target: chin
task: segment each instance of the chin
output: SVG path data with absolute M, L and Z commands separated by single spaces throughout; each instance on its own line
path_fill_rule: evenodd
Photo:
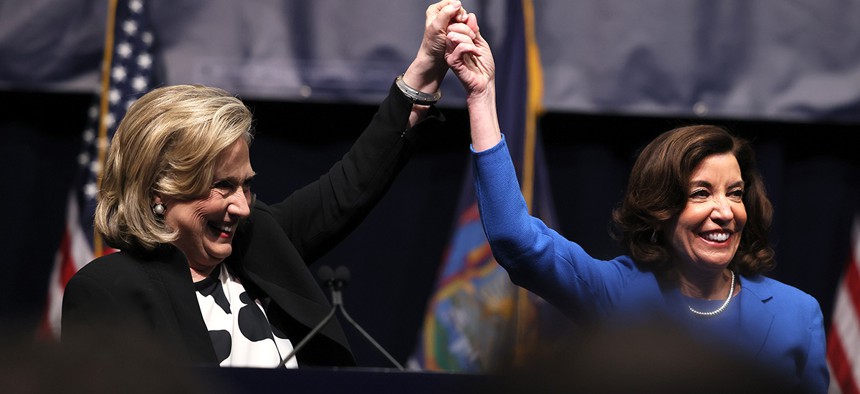
M 714 266 L 726 267 L 727 266 L 733 261 L 730 257 L 729 259 L 725 259 L 715 260 L 708 261 L 708 264 Z
M 232 251 L 232 247 L 225 248 L 221 247 L 217 248 L 209 249 L 208 254 L 211 259 L 215 260 L 219 263 L 231 255 Z

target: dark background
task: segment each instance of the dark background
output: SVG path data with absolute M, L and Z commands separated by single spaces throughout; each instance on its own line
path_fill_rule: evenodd
M 828 325 L 838 279 L 849 255 L 851 225 L 860 200 L 856 146 L 857 125 L 829 123 L 792 123 L 708 118 L 690 119 L 601 115 L 551 112 L 542 117 L 540 124 L 560 232 L 583 245 L 595 257 L 610 258 L 621 252 L 608 235 L 610 212 L 621 197 L 636 151 L 660 132 L 689 123 L 719 123 L 752 140 L 776 212 L 771 237 L 776 247 L 778 266 L 771 276 L 806 291 L 819 299 Z M 469 162 L 467 116 L 463 109 L 443 108 L 447 120 L 440 132 L 417 152 L 384 198 L 357 231 L 311 269 L 321 264 L 349 266 L 352 279 L 343 296 L 350 315 L 399 361 L 405 363 L 416 344 L 424 314 L 454 222 L 456 206 Z M 4 253 L 0 278 L 2 328 L 23 339 L 30 336 L 43 310 L 48 279 L 62 229 L 67 192 L 72 182 L 90 95 L 0 91 L 0 149 L 3 189 L 0 200 L 4 212 L 1 236 Z M 255 113 L 257 136 L 251 148 L 251 160 L 256 172 L 255 187 L 259 198 L 271 203 L 318 177 L 345 152 L 374 114 L 376 106 L 245 100 Z M 345 327 L 360 365 L 388 367 L 387 359 L 380 355 L 350 327 Z

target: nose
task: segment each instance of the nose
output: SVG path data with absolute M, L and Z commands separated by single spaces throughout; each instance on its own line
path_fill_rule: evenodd
M 728 221 L 734 218 L 734 214 L 732 210 L 731 203 L 726 196 L 714 196 L 714 207 L 711 212 L 711 217 L 715 222 Z
M 227 212 L 231 215 L 237 216 L 241 218 L 244 218 L 250 215 L 250 208 L 253 198 L 248 188 L 240 186 L 228 197 L 228 204 Z

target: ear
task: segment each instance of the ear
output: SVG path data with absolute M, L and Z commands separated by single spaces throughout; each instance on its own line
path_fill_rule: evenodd
M 164 202 L 160 193 L 153 193 L 151 205 L 159 204 L 163 204 Z
M 662 225 L 661 224 L 657 224 L 653 229 L 649 240 L 652 244 L 657 243 L 661 230 Z

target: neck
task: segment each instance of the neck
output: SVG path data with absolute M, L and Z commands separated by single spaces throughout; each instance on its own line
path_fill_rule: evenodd
M 212 267 L 208 267 L 204 266 L 204 269 L 200 269 L 193 267 L 195 266 L 189 266 L 192 279 L 195 283 L 203 280 L 210 276 L 215 269 L 218 265 Z
M 197 282 L 201 281 L 208 277 L 208 273 L 202 273 L 192 268 L 191 270 L 190 268 L 192 279 L 192 281 L 196 283 Z
M 689 297 L 712 300 L 716 300 L 725 299 L 730 291 L 731 283 L 731 273 L 727 268 L 719 271 L 701 273 L 703 272 L 694 273 L 678 270 L 675 272 L 681 293 Z

